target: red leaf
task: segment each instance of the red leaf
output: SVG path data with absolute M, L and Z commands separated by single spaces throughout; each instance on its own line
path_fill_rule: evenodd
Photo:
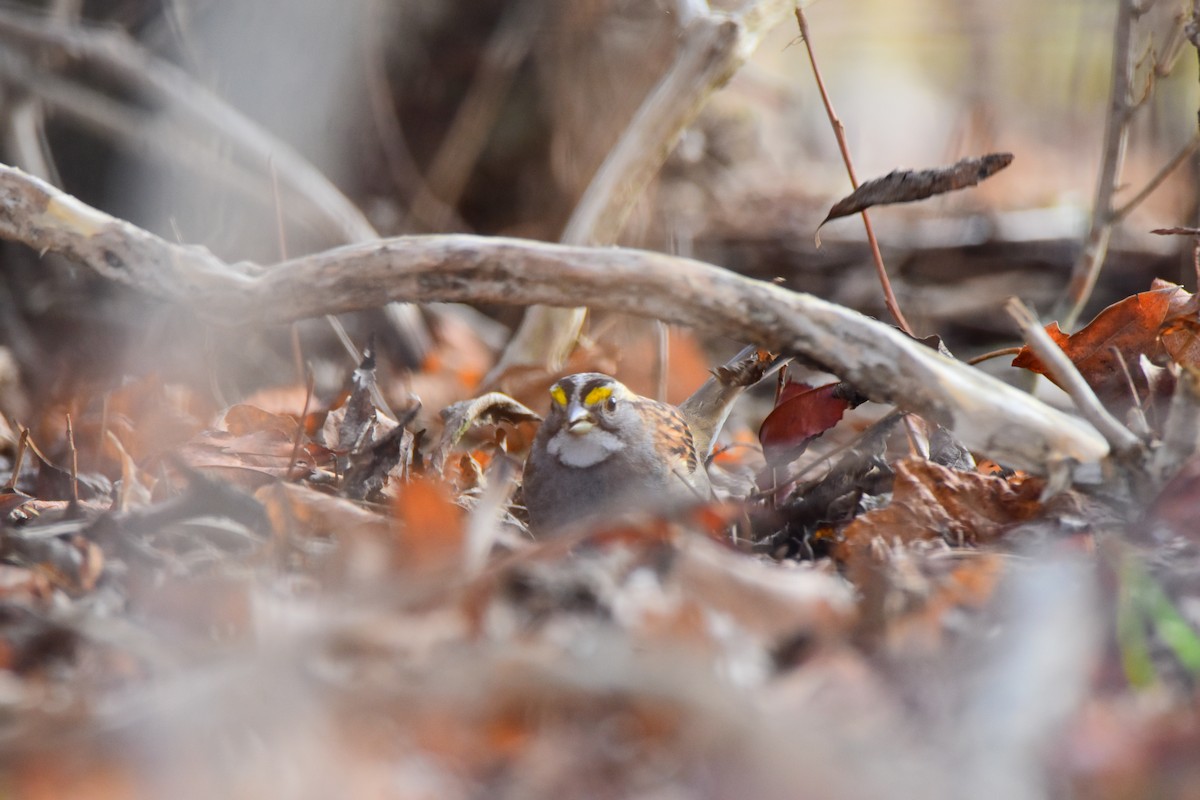
M 792 383 L 785 386 L 777 406 L 764 420 L 759 431 L 759 440 L 768 463 L 782 464 L 793 460 L 803 453 L 811 441 L 832 427 L 843 418 L 844 411 L 858 404 L 853 392 L 843 382 L 834 382 L 814 388 L 802 383 Z

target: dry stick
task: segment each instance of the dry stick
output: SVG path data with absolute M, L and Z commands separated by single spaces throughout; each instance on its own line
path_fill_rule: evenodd
M 0 13 L 0 37 L 40 51 L 57 54 L 69 62 L 85 64 L 117 78 L 130 87 L 145 92 L 149 98 L 180 118 L 184 124 L 215 135 L 241 149 L 248 162 L 263 165 L 274 162 L 283 181 L 312 204 L 350 242 L 371 241 L 379 235 L 359 209 L 324 175 L 295 150 L 222 101 L 180 69 L 147 53 L 124 33 L 42 22 L 38 17 L 6 9 Z M 418 358 L 430 348 L 429 335 L 415 308 L 392 315 L 403 322 L 403 336 Z
M 4 488 L 4 492 L 13 492 L 21 470 L 29 439 L 29 429 L 22 427 L 18 441 L 13 463 L 11 475 Z
M 1116 221 L 1112 206 L 1126 153 L 1129 130 L 1134 110 L 1131 94 L 1131 84 L 1134 66 L 1134 56 L 1132 44 L 1133 24 L 1138 12 L 1136 0 L 1119 0 L 1114 30 L 1112 72 L 1108 113 L 1106 117 L 1102 158 L 1092 212 L 1092 221 L 1079 256 L 1074 265 L 1066 294 L 1054 312 L 1064 330 L 1072 331 L 1093 291 L 1105 258 L 1113 226 Z
M 1132 409 L 1136 414 L 1130 414 L 1131 421 L 1129 428 L 1140 438 L 1147 440 L 1153 435 L 1146 416 L 1144 402 L 1136 387 L 1133 377 L 1123 354 L 1117 346 L 1109 346 L 1109 353 L 1120 367 L 1125 384 L 1134 403 Z
M 306 395 L 301 414 L 299 418 L 295 437 L 294 437 L 292 450 L 290 455 L 285 480 L 290 481 L 295 478 L 295 468 L 305 432 L 306 421 L 315 387 L 315 375 L 309 368 L 306 372 Z
M 1021 351 L 1021 347 L 1008 347 L 987 352 L 966 360 L 967 364 L 973 366 L 995 358 L 1005 357 L 1010 355 L 1015 356 Z
M 1135 456 L 1142 452 L 1142 442 L 1105 408 L 1061 347 L 1051 338 L 1028 307 L 1017 298 L 1011 298 L 1006 304 L 1005 309 L 1018 325 L 1030 348 L 1046 368 L 1056 384 L 1066 391 L 1083 417 L 1106 439 L 1116 454 L 1120 456 Z
M 821 98 L 834 133 L 853 189 L 857 189 L 859 185 L 846 139 L 844 126 L 833 107 L 814 53 L 806 18 L 801 7 L 796 6 L 795 13 L 802 39 L 806 49 Z M 863 210 L 861 214 L 866 234 L 883 292 L 886 306 L 900 328 L 911 336 L 915 335 L 900 309 L 887 274 L 880 249 L 867 211 Z
M 751 55 L 766 32 L 785 15 L 793 0 L 748 0 L 737 15 L 709 14 L 692 17 L 684 31 L 677 60 L 640 106 L 624 133 L 605 159 L 577 205 L 560 239 L 565 244 L 613 244 L 647 184 L 654 177 L 682 132 L 700 112 L 708 98 L 729 79 Z M 570 353 L 582 329 L 587 310 L 582 306 L 569 308 L 531 307 L 484 384 L 492 384 L 511 368 L 527 366 L 557 369 Z
M 268 325 L 339 312 L 376 308 L 389 301 L 498 303 L 512 305 L 590 306 L 685 325 L 759 345 L 772 351 L 799 355 L 846 380 L 872 399 L 894 404 L 944 425 L 969 447 L 1032 472 L 1065 458 L 1088 462 L 1105 457 L 1109 447 L 1093 428 L 953 359 L 944 357 L 891 327 L 844 307 L 691 259 L 632 249 L 575 247 L 515 239 L 456 235 L 402 237 L 308 255 L 268 268 L 245 262 L 225 264 L 203 248 L 178 246 L 95 209 L 18 170 L 0 166 L 0 237 L 18 240 L 37 250 L 59 252 L 104 276 L 170 301 L 187 304 L 194 312 L 217 323 Z
M 77 504 L 79 502 L 78 479 L 78 461 L 77 450 L 75 444 L 73 426 L 71 415 L 67 412 L 66 417 L 66 428 L 67 440 L 70 457 L 70 473 L 72 489 L 72 502 Z
M 1112 220 L 1114 224 L 1121 221 L 1157 189 L 1177 168 L 1188 160 L 1200 147 L 1200 132 L 1197 132 L 1147 183 L 1133 198 L 1112 213 Z

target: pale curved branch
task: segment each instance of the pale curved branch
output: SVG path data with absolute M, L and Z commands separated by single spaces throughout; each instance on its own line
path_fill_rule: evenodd
M 168 300 L 185 304 L 205 318 L 227 324 L 268 324 L 380 306 L 389 301 L 452 301 L 520 305 L 589 306 L 689 325 L 816 361 L 873 399 L 894 404 L 944 425 L 971 448 L 1023 469 L 1039 471 L 1059 460 L 1098 461 L 1109 449 L 1095 429 L 967 365 L 941 355 L 884 324 L 844 307 L 694 260 L 640 250 L 556 245 L 523 240 L 460 235 L 410 236 L 334 249 L 265 268 L 247 263 L 226 265 L 202 247 L 180 247 L 92 208 L 19 170 L 0 166 L 0 236 L 73 258 L 103 275 Z

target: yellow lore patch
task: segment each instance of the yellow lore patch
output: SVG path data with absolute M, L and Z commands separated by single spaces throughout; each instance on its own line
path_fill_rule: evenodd
M 589 407 L 597 405 L 603 402 L 613 395 L 613 389 L 609 386 L 598 386 L 590 391 L 584 399 L 584 404 Z
M 550 388 L 550 393 L 553 400 L 559 405 L 565 407 L 567 404 L 567 398 L 563 389 L 560 386 L 556 385 Z

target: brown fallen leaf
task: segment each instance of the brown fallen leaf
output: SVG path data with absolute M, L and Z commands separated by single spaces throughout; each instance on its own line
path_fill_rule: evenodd
M 1200 236 L 1200 228 L 1190 227 L 1171 227 L 1167 228 L 1152 229 L 1151 233 L 1159 235 L 1183 235 Z
M 858 213 L 873 206 L 917 201 L 936 195 L 972 186 L 1006 168 L 1013 160 L 1012 153 L 992 153 L 980 157 L 964 159 L 948 167 L 923 170 L 896 170 L 882 177 L 864 182 L 852 193 L 836 202 L 818 228 L 830 220 Z
M 276 480 L 287 479 L 292 473 L 307 474 L 317 466 L 316 460 L 303 448 L 296 455 L 297 464 L 292 464 L 293 442 L 276 430 L 269 429 L 238 436 L 219 430 L 205 430 L 176 451 L 186 465 L 213 477 L 218 477 L 246 488 L 254 489 Z
M 1109 409 L 1119 413 L 1129 409 L 1134 403 L 1125 369 L 1129 370 L 1139 398 L 1143 400 L 1148 396 L 1150 387 L 1144 374 L 1137 368 L 1143 355 L 1153 362 L 1161 362 L 1165 355 L 1163 334 L 1166 327 L 1172 349 L 1182 358 L 1191 358 L 1190 336 L 1186 329 L 1191 296 L 1179 286 L 1156 281 L 1153 289 L 1126 298 L 1104 309 L 1087 325 L 1075 334 L 1067 335 L 1053 322 L 1045 329 L 1066 353 L 1097 396 Z M 1028 347 L 1023 346 L 1011 365 L 1047 375 L 1045 367 Z
M 1166 316 L 1159 328 L 1161 342 L 1168 356 L 1179 366 L 1189 369 L 1200 368 L 1200 298 L 1183 290 L 1179 287 L 1156 279 L 1153 288 L 1172 288 L 1176 290 L 1171 296 L 1171 302 Z
M 840 558 L 850 557 L 855 550 L 869 548 L 876 536 L 888 541 L 904 542 L 942 538 L 953 544 L 976 544 L 994 540 L 1012 526 L 1033 519 L 1042 513 L 1043 506 L 1039 499 L 1045 482 L 1036 478 L 999 478 L 977 473 L 955 471 L 921 459 L 904 459 L 895 464 L 895 479 L 892 501 L 885 507 L 862 514 L 849 525 L 837 550 Z

